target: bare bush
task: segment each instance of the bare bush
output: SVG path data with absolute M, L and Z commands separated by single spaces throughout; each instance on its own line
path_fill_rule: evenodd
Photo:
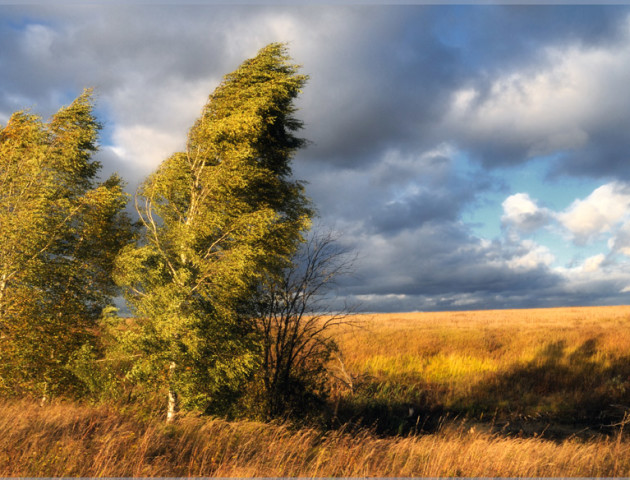
M 350 323 L 352 309 L 345 303 L 340 307 L 335 307 L 335 289 L 338 279 L 352 271 L 353 257 L 340 247 L 333 233 L 313 235 L 303 246 L 280 279 L 271 279 L 263 285 L 259 293 L 258 310 L 258 328 L 263 347 L 263 356 L 261 372 L 265 414 L 270 417 L 287 413 L 322 398 L 326 393 L 328 381 L 327 367 L 332 355 L 338 350 L 333 335 L 334 328 Z

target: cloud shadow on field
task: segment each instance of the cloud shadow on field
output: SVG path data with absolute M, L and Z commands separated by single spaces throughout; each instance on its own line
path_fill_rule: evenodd
M 586 339 L 577 349 L 569 349 L 563 340 L 546 343 L 532 360 L 514 365 L 504 371 L 493 374 L 473 386 L 464 395 L 449 391 L 448 386 L 423 382 L 417 378 L 397 378 L 382 382 L 372 378 L 365 379 L 353 395 L 346 397 L 337 403 L 332 426 L 348 425 L 371 428 L 376 434 L 387 435 L 430 434 L 451 423 L 465 422 L 500 435 L 526 437 L 541 437 L 556 440 L 579 436 L 586 438 L 601 434 L 608 435 L 615 433 L 630 405 L 630 355 L 609 360 L 599 356 L 597 337 Z
M 593 337 L 583 342 L 577 349 L 570 351 L 564 340 L 547 343 L 532 360 L 523 364 L 517 364 L 506 371 L 483 381 L 472 389 L 470 395 L 460 401 L 458 407 L 473 416 L 495 412 L 506 420 L 513 423 L 510 430 L 526 430 L 527 426 L 546 425 L 550 433 L 554 433 L 553 425 L 590 429 L 606 433 L 610 426 L 621 421 L 630 404 L 630 357 L 626 356 L 607 361 L 598 354 L 597 338 Z

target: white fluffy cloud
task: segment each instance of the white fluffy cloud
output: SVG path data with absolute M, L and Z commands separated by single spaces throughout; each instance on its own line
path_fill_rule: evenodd
M 507 198 L 502 205 L 504 213 L 502 217 L 503 224 L 514 226 L 520 231 L 531 232 L 544 226 L 550 222 L 552 214 L 548 209 L 539 207 L 535 201 L 533 201 L 527 193 L 517 193 Z
M 503 203 L 502 224 L 506 226 L 503 250 L 512 253 L 505 264 L 515 272 L 545 271 L 562 279 L 546 294 L 550 296 L 557 294 L 578 299 L 582 296 L 586 298 L 592 295 L 616 297 L 618 303 L 630 290 L 630 193 L 630 184 L 617 181 L 602 185 L 583 198 L 575 199 L 566 209 L 555 211 L 542 207 L 526 193 L 519 193 L 509 196 Z M 559 265 L 553 249 L 530 238 L 521 237 L 533 234 L 542 227 L 548 227 L 544 238 L 556 249 L 572 240 L 576 247 L 574 259 L 566 265 Z M 581 256 L 578 252 L 590 252 L 603 240 L 607 240 L 608 249 L 590 255 L 580 261 L 575 260 Z
M 565 232 L 576 245 L 582 246 L 597 240 L 607 239 L 611 250 L 630 255 L 630 184 L 622 182 L 612 182 L 601 186 L 582 199 L 576 199 L 565 209 L 561 211 L 554 211 L 540 206 L 526 193 L 517 193 L 507 197 L 502 204 L 503 210 L 502 223 L 517 232 L 523 234 L 528 234 L 548 225 L 556 224 L 556 232 L 561 231 Z
M 580 73 L 571 65 L 570 53 L 564 60 L 564 64 L 556 65 L 545 71 L 532 73 L 528 72 L 516 72 L 496 79 L 484 96 L 473 87 L 454 92 L 449 119 L 459 128 L 467 130 L 467 136 L 485 137 L 491 135 L 517 143 L 522 143 L 528 157 L 545 154 L 559 149 L 574 148 L 582 145 L 589 137 L 580 123 L 584 119 L 588 105 L 581 92 L 583 88 L 580 78 L 574 78 Z
M 594 256 L 587 258 L 582 265 L 581 268 L 583 272 L 593 272 L 599 269 L 606 258 L 605 255 L 600 253 Z
M 507 264 L 511 269 L 520 270 L 533 270 L 542 267 L 548 267 L 555 261 L 555 257 L 547 247 L 538 244 L 530 240 L 524 240 L 520 245 L 523 251 L 523 253 L 510 259 Z
M 583 244 L 600 235 L 606 233 L 614 235 L 630 218 L 630 185 L 618 182 L 613 182 L 602 186 L 593 191 L 587 198 L 575 200 L 564 212 L 557 213 L 557 218 L 563 227 L 571 233 L 578 244 Z

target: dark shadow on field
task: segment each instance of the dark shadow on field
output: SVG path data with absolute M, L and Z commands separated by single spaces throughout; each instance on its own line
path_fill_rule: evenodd
M 513 418 L 531 418 L 569 424 L 578 424 L 598 427 L 621 420 L 626 407 L 630 406 L 630 357 L 606 361 L 597 357 L 597 340 L 592 337 L 573 352 L 568 352 L 564 341 L 552 342 L 546 345 L 534 359 L 522 365 L 516 365 L 507 371 L 491 378 L 475 387 L 468 398 L 464 399 L 461 406 L 470 409 L 473 414 L 479 411 L 497 411 L 507 414 L 514 413 Z
M 342 426 L 346 429 L 350 426 L 360 429 L 368 428 L 378 435 L 407 435 L 411 433 L 427 433 L 436 431 L 445 420 L 444 411 L 439 405 L 432 406 L 426 405 L 422 408 L 416 407 L 417 403 L 401 401 L 388 401 L 381 398 L 375 399 L 351 399 L 343 401 L 339 407 L 337 412 L 330 421 L 328 427 L 335 428 Z
M 452 399 L 446 407 L 440 386 L 414 384 L 410 381 L 384 383 L 368 382 L 357 392 L 337 404 L 330 426 L 346 424 L 372 428 L 376 433 L 384 435 L 405 435 L 411 433 L 432 433 L 448 422 L 464 421 L 483 424 L 492 431 L 508 435 L 533 436 L 561 439 L 571 436 L 588 436 L 614 433 L 630 408 L 630 356 L 612 359 L 598 358 L 597 338 L 589 338 L 575 351 L 568 351 L 565 341 L 549 342 L 534 359 L 524 364 L 517 364 L 506 371 L 491 375 L 475 386 L 464 396 Z
M 430 385 L 420 385 L 409 379 L 395 379 L 385 382 L 379 382 L 373 379 L 362 383 L 353 395 L 347 396 L 338 401 L 334 407 L 334 413 L 328 423 L 328 428 L 336 428 L 342 426 L 347 429 L 353 427 L 360 429 L 368 428 L 378 435 L 406 435 L 414 433 L 427 433 L 436 431 L 444 422 L 449 415 L 438 400 L 440 395 L 439 388 L 434 388 Z
M 513 422 L 511 430 L 519 429 L 525 431 L 536 425 L 545 425 L 549 435 L 580 429 L 599 431 L 604 433 L 610 430 L 612 425 L 621 421 L 630 406 L 630 356 L 606 361 L 598 357 L 597 338 L 587 339 L 576 351 L 568 352 L 564 341 L 549 342 L 533 360 L 524 364 L 516 365 L 507 371 L 492 377 L 474 387 L 467 398 L 462 398 L 456 408 L 474 418 L 486 414 L 491 414 L 502 422 Z

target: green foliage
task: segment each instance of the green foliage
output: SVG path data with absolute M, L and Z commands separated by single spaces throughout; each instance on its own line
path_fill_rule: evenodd
M 263 278 L 280 274 L 299 245 L 312 213 L 301 184 L 290 179 L 292 154 L 306 142 L 293 134 L 302 124 L 293 117 L 293 103 L 306 79 L 290 61 L 283 44 L 271 44 L 226 77 L 210 97 L 200 117 L 189 132 L 186 151 L 173 154 L 140 187 L 136 205 L 144 228 L 140 244 L 124 249 L 117 261 L 117 280 L 125 289 L 126 297 L 137 318 L 135 329 L 128 339 L 129 353 L 138 355 L 127 377 L 178 394 L 184 407 L 221 408 L 221 398 L 230 399 L 260 362 L 260 353 L 249 306 L 252 289 Z
M 131 239 L 131 223 L 123 212 L 126 202 L 120 177 L 114 176 L 99 185 L 95 179 L 101 164 L 92 159 L 100 126 L 92 114 L 91 91 L 87 90 L 69 106 L 61 109 L 46 124 L 38 116 L 18 111 L 0 131 L 0 390 L 7 392 L 49 396 L 60 391 L 71 391 L 76 385 L 76 378 L 67 367 L 68 361 L 83 344 L 92 340 L 94 328 L 103 308 L 115 292 L 111 272 L 117 251 Z

